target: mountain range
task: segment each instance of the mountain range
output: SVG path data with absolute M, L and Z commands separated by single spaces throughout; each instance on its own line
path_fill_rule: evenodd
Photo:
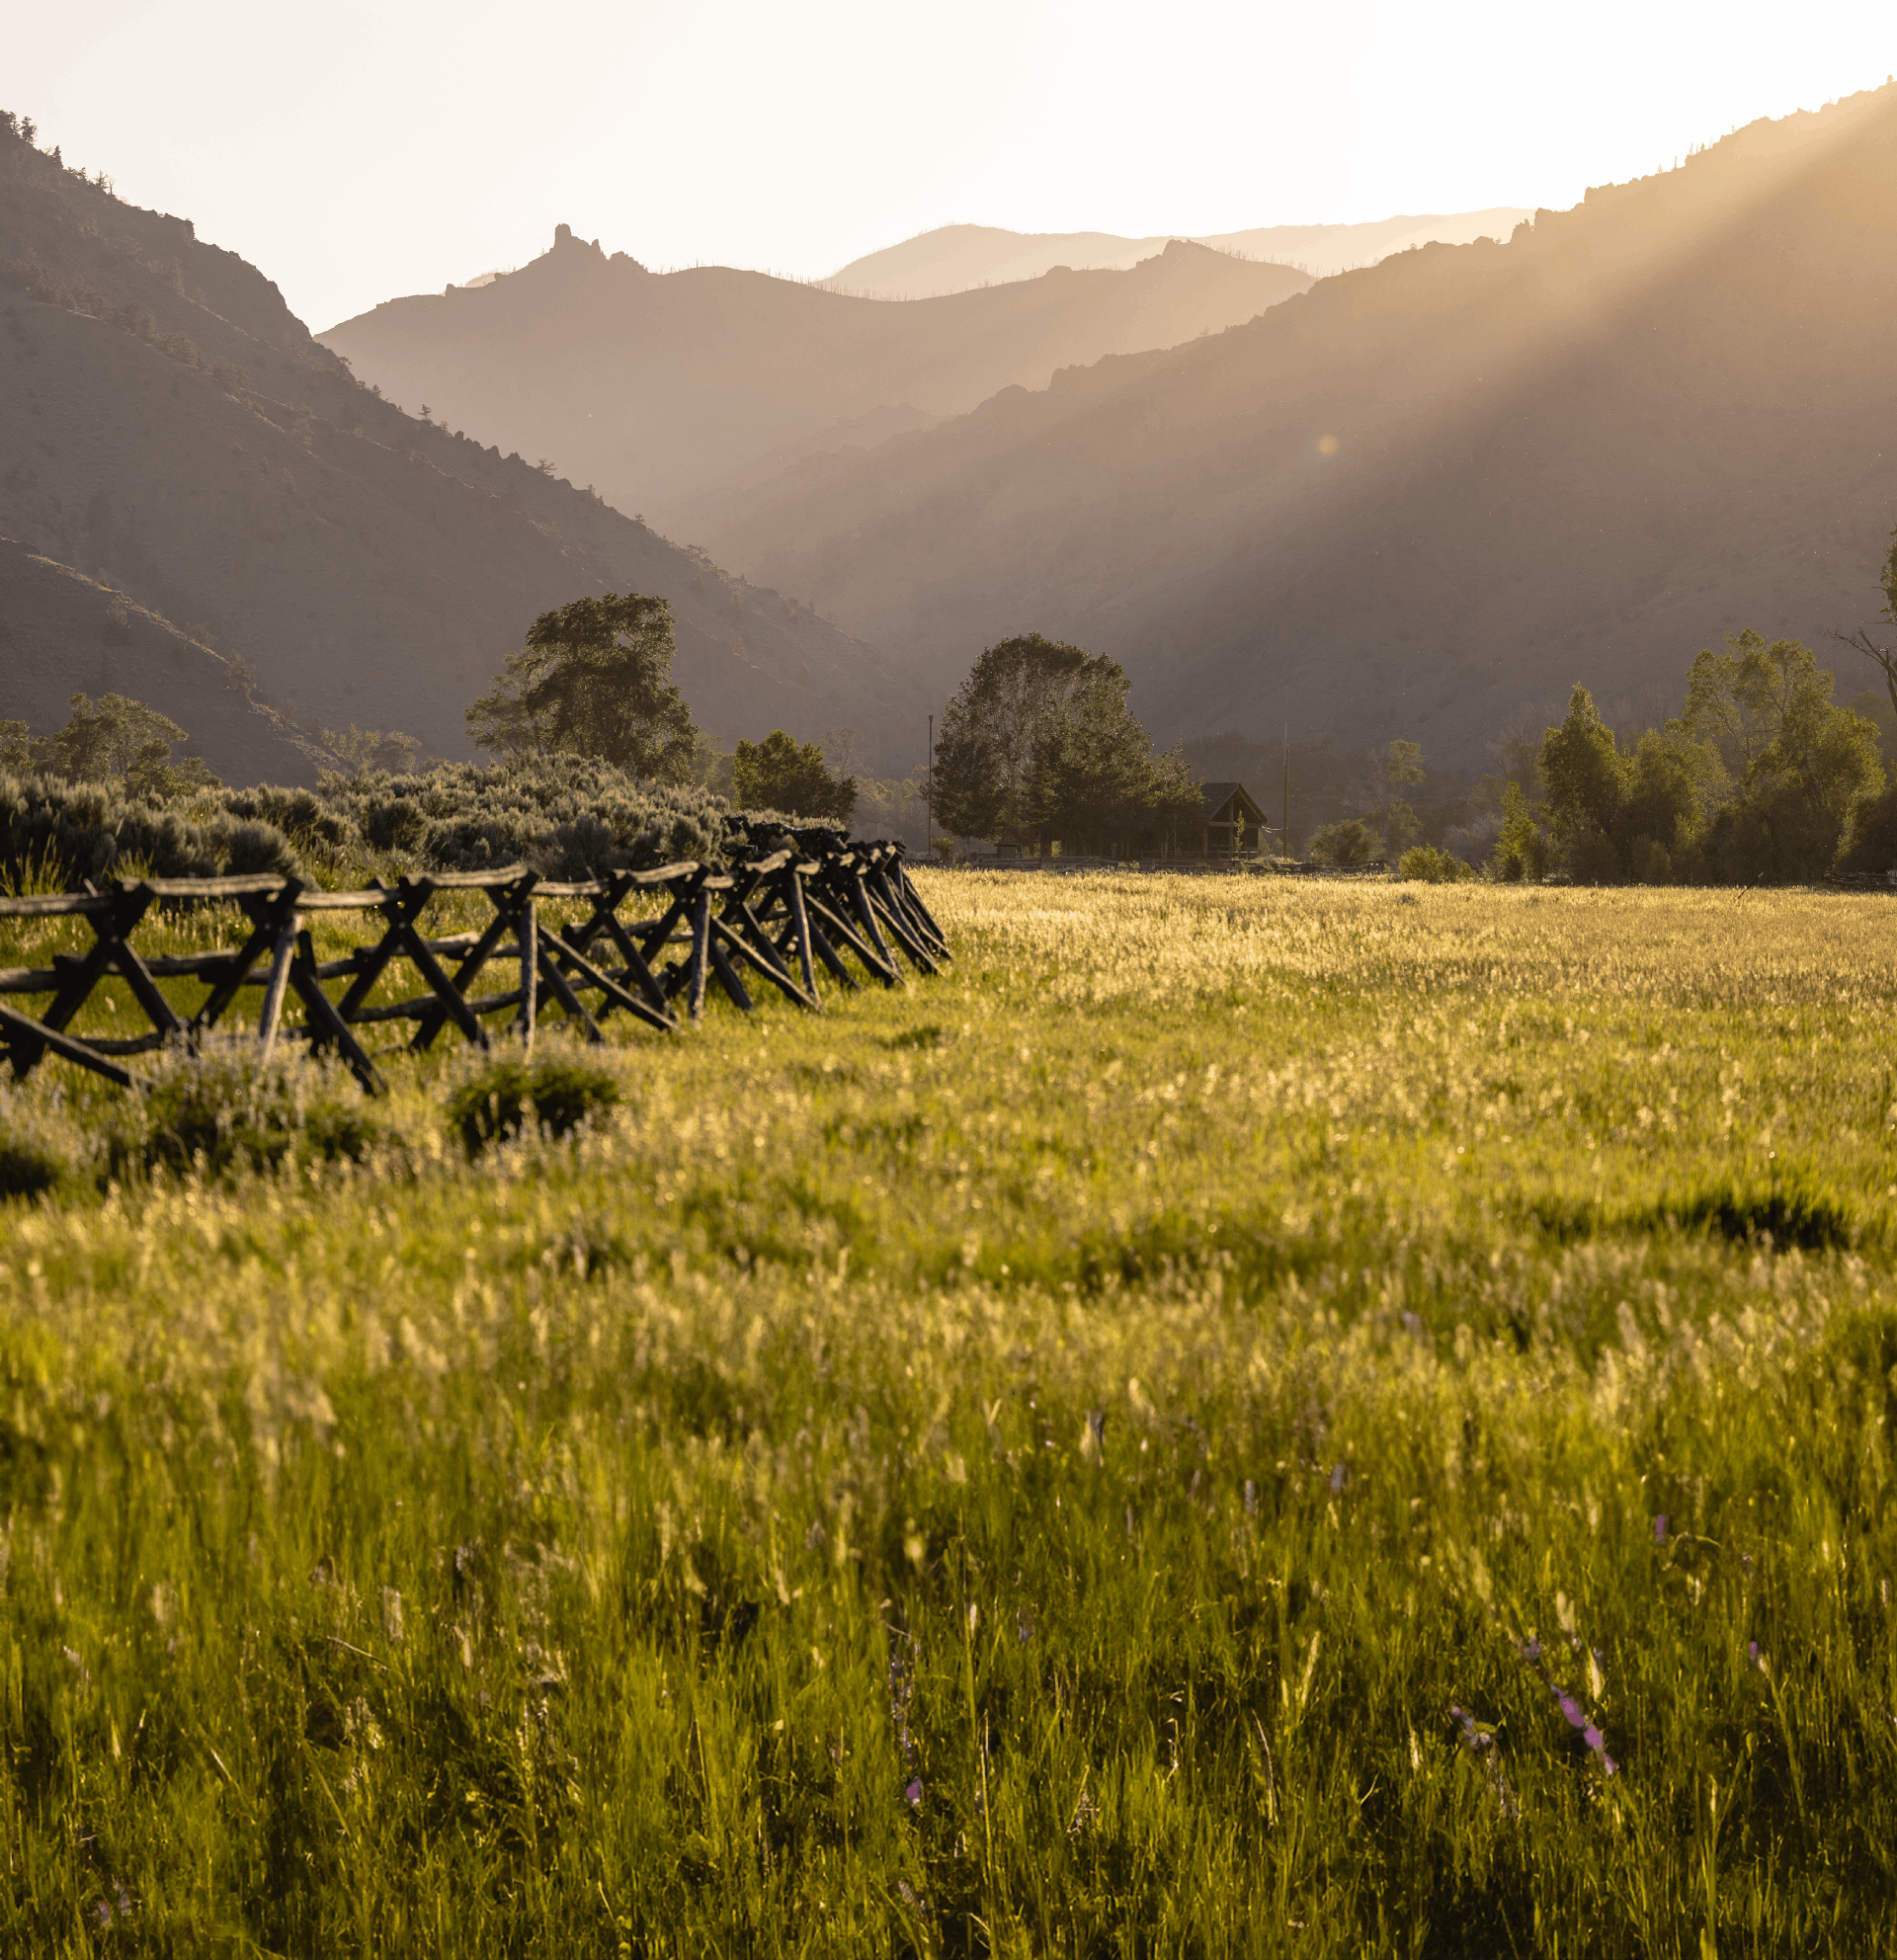
M 1118 353 L 1169 346 L 1250 318 L 1310 286 L 1309 275 L 1172 240 L 1127 270 L 1075 272 L 1061 266 L 1020 283 L 905 304 L 883 303 L 758 273 L 703 266 L 660 275 L 558 226 L 551 249 L 525 267 L 477 286 L 390 300 L 322 334 L 322 343 L 389 397 L 425 407 L 482 441 L 549 456 L 619 509 L 642 514 L 672 533 L 697 537 L 730 491 L 776 475 L 802 456 L 866 448 L 966 411 L 1009 385 L 1044 386 L 1057 369 Z
M 984 643 L 1032 628 L 1114 655 L 1135 679 L 1134 703 L 1156 735 L 1333 730 L 1347 743 L 1414 736 L 1440 761 L 1473 761 L 1510 722 L 1536 719 L 1578 680 L 1646 713 L 1675 712 L 1693 652 L 1732 628 L 1822 639 L 1876 607 L 1872 575 L 1897 513 L 1897 395 L 1889 377 L 1889 323 L 1897 314 L 1897 88 L 1886 86 L 1813 113 L 1749 125 L 1664 174 L 1595 191 L 1570 211 L 1539 211 L 1505 240 L 1422 247 L 1321 282 L 1244 324 L 1171 350 L 1112 358 L 996 395 L 969 414 L 856 454 L 816 456 L 732 502 L 704 540 L 723 563 L 802 593 L 866 637 L 920 667 L 941 698 Z
M 912 678 L 796 600 L 749 584 L 547 471 L 405 413 L 365 386 L 292 316 L 274 283 L 240 258 L 197 238 L 189 220 L 132 206 L 17 135 L 0 132 L 0 530 L 21 551 L 5 564 L 0 608 L 21 621 L 0 643 L 0 713 L 43 717 L 66 693 L 131 674 L 132 648 L 173 629 L 133 620 L 131 640 L 103 664 L 93 628 L 115 593 L 177 627 L 174 644 L 217 655 L 215 670 L 188 651 L 140 665 L 142 695 L 192 732 L 215 772 L 247 776 L 260 737 L 249 721 L 228 722 L 222 674 L 240 675 L 239 700 L 272 704 L 289 730 L 269 767 L 290 780 L 310 778 L 323 751 L 302 729 L 399 725 L 437 754 L 468 754 L 463 713 L 539 612 L 605 589 L 657 593 L 671 602 L 679 637 L 676 675 L 701 726 L 727 739 L 783 725 L 805 739 L 844 722 L 904 764 L 923 748 L 925 702 Z M 76 638 L 46 640 L 33 621 L 77 607 Z M 82 575 L 93 588 L 47 586 L 35 558 Z M 71 647 L 70 683 L 44 678 L 67 663 L 41 656 L 53 644 Z
M 1098 231 L 1025 234 L 994 227 L 959 224 L 941 227 L 849 263 L 824 284 L 835 289 L 886 301 L 955 293 L 974 287 L 1035 279 L 1056 268 L 1125 270 L 1163 250 L 1176 234 L 1135 238 Z M 1395 217 L 1349 224 L 1264 227 L 1193 238 L 1194 242 L 1242 259 L 1282 264 L 1316 278 L 1371 264 L 1391 254 L 1429 243 L 1462 244 L 1483 236 L 1505 237 L 1532 212 L 1514 206 L 1467 213 Z

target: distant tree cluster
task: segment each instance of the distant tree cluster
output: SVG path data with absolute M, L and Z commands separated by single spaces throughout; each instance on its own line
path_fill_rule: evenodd
M 11 776 L 53 775 L 72 782 L 117 783 L 130 799 L 158 804 L 221 786 L 200 757 L 172 758 L 173 745 L 190 741 L 184 729 L 148 704 L 109 692 L 95 703 L 83 693 L 69 696 L 70 717 L 58 734 L 35 738 L 25 720 L 0 718 L 0 772 Z
M 937 826 L 955 836 L 1043 849 L 1056 842 L 1068 853 L 1120 856 L 1158 847 L 1183 822 L 1196 821 L 1201 811 L 1196 777 L 1178 750 L 1160 756 L 1128 706 L 1129 681 L 1115 661 L 1031 632 L 984 649 L 944 715 L 933 761 L 931 802 Z
M 318 726 L 316 733 L 320 742 L 358 774 L 378 772 L 395 775 L 410 774 L 418 768 L 422 751 L 420 740 L 400 730 L 362 730 L 352 722 L 346 732 Z
M 1512 784 L 1493 867 L 1504 878 L 1536 877 L 1556 868 L 1583 883 L 1789 882 L 1821 879 L 1865 846 L 1886 786 L 1878 730 L 1865 716 L 1834 702 L 1835 678 L 1801 642 L 1746 632 L 1728 636 L 1724 652 L 1701 651 L 1690 672 L 1684 713 L 1622 750 L 1586 688 L 1575 687 L 1563 723 L 1546 731 L 1535 762 L 1543 799 L 1537 807 Z
M 758 743 L 741 740 L 736 745 L 732 771 L 734 800 L 738 808 L 772 810 L 811 820 L 849 825 L 858 801 L 858 779 L 829 770 L 823 750 L 817 743 L 799 743 L 780 728 Z

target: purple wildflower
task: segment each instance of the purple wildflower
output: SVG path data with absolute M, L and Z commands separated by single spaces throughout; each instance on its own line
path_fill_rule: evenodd
M 912 1778 L 906 1787 L 903 1794 L 906 1802 L 913 1807 L 918 1807 L 922 1799 L 923 1787 L 919 1778 Z
M 1340 1462 L 1334 1467 L 1329 1480 L 1330 1489 L 1333 1495 L 1340 1494 L 1348 1478 L 1347 1466 Z
M 1665 1513 L 1657 1514 L 1654 1520 L 1654 1532 L 1656 1545 L 1665 1545 L 1668 1535 L 1668 1518 Z

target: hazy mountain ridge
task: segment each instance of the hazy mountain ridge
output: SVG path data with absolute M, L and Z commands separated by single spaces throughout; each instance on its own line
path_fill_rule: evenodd
M 997 227 L 964 224 L 940 227 L 849 263 L 824 283 L 838 290 L 891 301 L 947 295 L 973 287 L 1035 279 L 1054 266 L 1111 270 L 1127 268 L 1160 251 L 1179 233 L 1134 238 L 1105 232 L 1020 233 Z M 1255 261 L 1282 264 L 1320 279 L 1427 243 L 1466 243 L 1482 236 L 1505 237 L 1532 212 L 1520 207 L 1496 207 L 1482 211 L 1447 215 L 1408 215 L 1349 224 L 1258 227 L 1224 234 L 1191 234 L 1191 242 Z
M 829 452 L 965 411 L 1008 384 L 1044 384 L 1055 369 L 1113 354 L 1170 345 L 1263 312 L 1310 284 L 1305 275 L 1174 241 L 1128 272 L 1053 272 L 1031 282 L 894 307 L 754 273 L 704 267 L 660 275 L 578 239 L 562 224 L 548 254 L 484 286 L 393 300 L 324 333 L 322 341 L 392 397 L 426 405 L 480 438 L 552 457 L 615 504 L 689 534 L 715 516 L 722 497 L 813 453 Z
M 894 668 L 795 603 L 746 585 L 562 481 L 405 415 L 368 390 L 291 316 L 274 285 L 240 259 L 196 239 L 187 221 L 130 207 L 16 138 L 0 138 L 0 409 L 10 436 L 0 472 L 0 530 L 41 554 L 107 579 L 256 671 L 261 692 L 306 723 L 402 725 L 438 753 L 467 754 L 462 713 L 537 612 L 592 591 L 632 589 L 665 595 L 678 618 L 678 677 L 702 725 L 727 738 L 782 725 L 804 737 L 852 720 L 897 765 L 922 746 L 915 688 Z M 17 686 L 18 639 L 0 665 Z
M 1473 754 L 1501 720 L 1584 678 L 1607 693 L 1677 683 L 1695 648 L 1734 624 L 1816 637 L 1861 611 L 1897 491 L 1897 424 L 1881 325 L 1897 307 L 1897 92 L 1886 88 L 1824 111 L 1743 129 L 1678 170 L 1595 193 L 1568 213 L 1541 212 L 1509 243 L 1425 248 L 1326 282 L 1245 326 L 1076 384 L 1003 394 L 968 416 L 756 493 L 707 543 L 755 576 L 798 583 L 859 629 L 923 661 L 945 693 L 982 642 L 1031 627 L 1073 638 L 1124 660 L 1156 733 L 1292 724 L 1353 739 L 1419 733 L 1441 754 Z

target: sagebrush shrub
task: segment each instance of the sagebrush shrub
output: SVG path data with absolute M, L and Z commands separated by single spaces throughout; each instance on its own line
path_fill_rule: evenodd
M 142 1126 L 129 1141 L 145 1166 L 183 1172 L 198 1167 L 213 1177 L 235 1169 L 273 1169 L 291 1154 L 360 1161 L 381 1132 L 359 1089 L 342 1074 L 305 1059 L 278 1057 L 266 1064 L 236 1045 L 196 1056 L 177 1056 L 145 1101 Z
M 527 1127 L 543 1128 L 554 1136 L 564 1136 L 593 1114 L 615 1106 L 622 1100 L 619 1081 L 610 1070 L 572 1055 L 546 1054 L 530 1060 L 514 1057 L 491 1064 L 453 1093 L 449 1106 L 450 1116 L 470 1156 L 495 1139 L 518 1136 Z

